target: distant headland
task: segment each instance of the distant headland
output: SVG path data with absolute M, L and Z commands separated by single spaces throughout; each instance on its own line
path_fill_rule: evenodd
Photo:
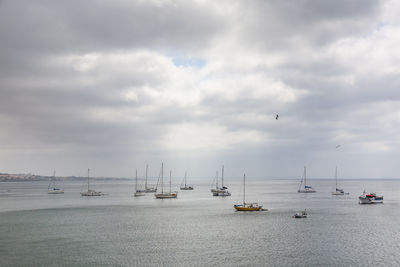
M 66 181 L 64 180 L 75 181 L 73 180 L 79 181 L 87 179 L 87 177 L 69 176 L 61 177 L 63 176 L 58 176 L 54 178 L 53 176 L 46 176 L 33 174 L 27 173 L 29 174 L 18 174 L 0 173 L 0 182 L 17 182 L 38 181 L 49 181 L 49 179 L 54 179 L 58 181 Z M 131 180 L 127 178 L 120 178 L 98 177 L 91 177 L 91 179 L 102 180 Z

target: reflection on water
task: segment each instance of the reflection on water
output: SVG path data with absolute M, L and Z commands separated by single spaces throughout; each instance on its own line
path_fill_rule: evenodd
M 240 181 L 230 187 L 231 197 L 212 197 L 208 186 L 196 186 L 194 191 L 180 191 L 177 199 L 156 200 L 152 194 L 137 198 L 133 197 L 133 182 L 95 182 L 96 190 L 109 194 L 101 197 L 87 198 L 80 196 L 82 185 L 78 183 L 63 183 L 65 195 L 48 195 L 46 182 L 0 183 L 0 266 L 125 266 L 144 265 L 197 266 L 214 265 L 233 266 L 237 265 L 248 266 L 266 265 L 275 266 L 300 266 L 395 265 L 400 265 L 399 255 L 400 241 L 400 180 L 357 180 L 341 181 L 341 187 L 350 192 L 349 196 L 332 196 L 333 182 L 325 180 L 313 180 L 312 185 L 318 192 L 314 194 L 297 194 L 298 181 L 284 180 L 273 180 L 256 182 L 249 180 L 246 187 L 248 200 L 261 202 L 270 211 L 251 213 L 234 212 L 233 205 L 242 200 Z M 385 205 L 358 205 L 357 198 L 364 189 L 384 194 Z M 306 208 L 310 217 L 305 219 L 292 219 L 291 215 Z

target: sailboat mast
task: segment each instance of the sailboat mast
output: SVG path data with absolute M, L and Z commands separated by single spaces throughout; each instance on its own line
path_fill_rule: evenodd
M 243 184 L 243 207 L 245 204 L 245 175 L 244 173 Z
M 137 174 L 137 170 L 136 168 L 136 173 L 135 178 L 136 182 L 135 183 L 135 192 L 137 192 L 138 179 Z
M 216 171 L 216 189 L 218 189 L 218 171 Z
M 169 188 L 169 193 L 171 193 L 171 180 L 172 172 L 170 169 L 170 175 Z
M 52 179 L 52 177 L 49 177 L 49 179 L 48 190 L 49 190 L 53 182 Z M 54 171 L 53 173 L 53 177 L 55 177 Z M 54 181 L 54 178 L 53 179 Z
M 337 182 L 337 167 L 336 165 L 335 172 L 335 176 L 336 186 L 335 191 L 338 187 Z
M 88 167 L 88 193 L 89 191 L 89 181 L 90 169 Z
M 222 167 L 222 189 L 224 186 L 224 164 Z
M 161 193 L 163 193 L 163 164 L 162 162 L 161 175 L 161 190 L 162 188 Z
M 306 189 L 306 166 L 304 166 L 304 186 Z
M 148 173 L 148 164 L 146 164 L 146 170 L 145 185 L 145 189 L 147 189 L 147 185 Z
M 56 170 L 54 170 L 53 173 L 53 182 L 54 180 L 53 185 L 55 188 L 56 180 Z
M 187 171 L 185 171 L 185 189 L 187 186 Z

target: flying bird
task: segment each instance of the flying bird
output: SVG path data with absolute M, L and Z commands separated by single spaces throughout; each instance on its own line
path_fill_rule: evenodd
M 341 145 L 337 145 L 336 148 L 342 147 L 341 146 Z
M 279 116 L 277 113 L 275 119 L 278 120 Z

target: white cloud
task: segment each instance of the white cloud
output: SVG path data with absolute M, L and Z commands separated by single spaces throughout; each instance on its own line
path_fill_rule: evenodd
M 197 151 L 198 153 L 209 152 L 213 152 L 223 150 L 234 150 L 237 145 L 249 145 L 263 142 L 266 138 L 264 134 L 254 130 L 246 130 L 230 131 L 222 125 L 214 123 L 183 123 L 181 124 L 172 124 L 166 127 L 164 135 L 161 140 L 161 144 L 167 149 L 172 152 L 193 151 Z

